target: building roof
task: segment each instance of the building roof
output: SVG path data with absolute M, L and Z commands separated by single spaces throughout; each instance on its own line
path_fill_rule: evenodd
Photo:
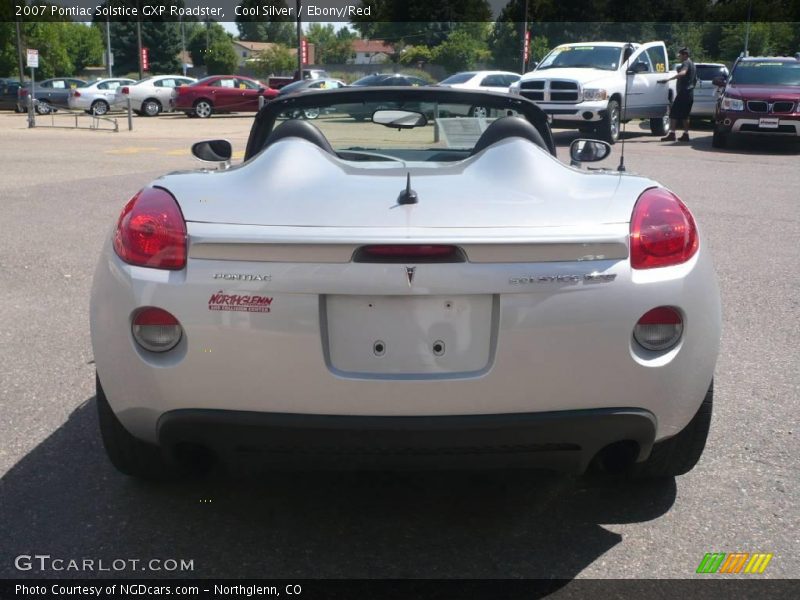
M 257 53 L 272 47 L 276 45 L 274 43 L 264 42 L 247 41 L 239 40 L 233 40 L 233 43 L 242 47 L 243 47 L 252 52 Z
M 386 43 L 382 40 L 354 40 L 352 43 L 352 50 L 355 52 L 383 53 L 390 54 L 394 52 L 394 46 Z

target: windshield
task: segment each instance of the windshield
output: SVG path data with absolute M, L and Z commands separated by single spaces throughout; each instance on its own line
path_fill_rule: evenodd
M 593 68 L 605 70 L 615 70 L 620 66 L 622 48 L 614 46 L 604 46 L 582 45 L 580 46 L 561 46 L 556 48 L 547 55 L 536 69 L 537 71 L 546 69 L 559 68 Z
M 467 72 L 463 73 L 458 73 L 451 76 L 447 78 L 440 82 L 442 84 L 459 84 L 467 82 L 475 76 L 475 72 Z
M 800 61 L 765 61 L 752 61 L 740 62 L 735 68 L 731 78 L 731 83 L 741 85 L 753 85 L 800 86 Z
M 341 158 L 354 161 L 449 161 L 462 160 L 468 156 L 481 135 L 495 119 L 506 116 L 519 116 L 526 119 L 523 108 L 518 111 L 511 108 L 507 99 L 489 100 L 502 108 L 481 107 L 455 98 L 446 102 L 385 100 L 377 101 L 347 102 L 333 96 L 324 106 L 316 103 L 327 99 L 314 99 L 314 109 L 294 107 L 278 113 L 273 128 L 279 127 L 286 120 L 311 117 L 313 125 L 318 128 Z M 373 114 L 377 111 L 407 111 L 411 113 L 410 124 L 419 121 L 419 125 L 405 128 L 386 126 L 372 121 Z
M 301 81 L 297 81 L 286 85 L 282 87 L 280 91 L 282 94 L 286 93 L 290 93 L 300 88 L 306 87 L 308 84 L 306 79 Z

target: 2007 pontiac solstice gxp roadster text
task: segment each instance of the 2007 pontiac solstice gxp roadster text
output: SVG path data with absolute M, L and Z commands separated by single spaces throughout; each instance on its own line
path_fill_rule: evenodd
M 145 478 L 167 478 L 200 459 L 253 460 L 269 465 L 389 466 L 408 461 L 440 467 L 485 465 L 543 467 L 582 473 L 590 465 L 608 466 L 641 476 L 669 477 L 690 471 L 703 451 L 711 417 L 713 374 L 720 338 L 720 302 L 712 261 L 692 214 L 677 196 L 648 178 L 610 171 L 589 171 L 559 163 L 545 114 L 525 98 L 486 92 L 396 87 L 309 92 L 271 101 L 256 116 L 242 165 L 227 168 L 231 144 L 218 140 L 194 145 L 196 156 L 221 163 L 218 168 L 166 175 L 132 196 L 108 239 L 95 274 L 91 305 L 91 333 L 97 368 L 97 400 L 103 441 L 112 463 L 124 473 Z M 575 160 L 597 160 L 610 149 L 602 143 L 577 140 L 570 150 Z M 314 124 L 297 118 L 306 108 L 320 111 Z

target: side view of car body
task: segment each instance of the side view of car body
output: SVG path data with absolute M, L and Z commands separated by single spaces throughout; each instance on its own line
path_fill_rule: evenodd
M 200 80 L 190 85 L 176 88 L 175 105 L 175 110 L 184 112 L 190 117 L 208 118 L 215 113 L 244 112 L 256 112 L 259 108 L 259 98 L 263 97 L 267 100 L 271 100 L 278 94 L 278 90 L 270 88 L 258 80 L 249 77 L 228 75 L 215 75 Z
M 728 79 L 720 77 L 714 82 L 723 88 L 716 107 L 713 146 L 719 148 L 726 147 L 731 136 L 748 135 L 775 136 L 800 139 L 800 59 L 783 57 L 748 57 L 737 60 Z
M 131 85 L 121 86 L 116 90 L 114 104 L 124 108 L 127 104 L 127 100 L 130 99 L 132 110 L 141 116 L 156 116 L 162 112 L 168 112 L 173 110 L 177 87 L 194 84 L 197 79 L 178 75 L 161 75 L 143 79 Z
M 38 114 L 47 114 L 53 110 L 68 107 L 70 94 L 75 88 L 86 86 L 87 82 L 82 79 L 63 77 L 54 78 L 34 83 L 34 107 Z M 30 92 L 30 83 L 19 88 L 18 93 L 18 107 L 20 112 L 27 111 Z
M 122 86 L 135 84 L 135 80 L 124 78 L 109 78 L 99 80 L 71 90 L 68 102 L 69 108 L 75 110 L 83 110 L 88 113 L 100 116 L 107 114 L 116 101 L 116 90 Z
M 720 77 L 727 78 L 729 75 L 729 70 L 724 64 L 718 63 L 695 63 L 697 78 L 694 90 L 694 100 L 690 116 L 696 118 L 713 119 L 715 115 L 718 100 L 720 92 L 720 88 L 714 84 L 714 79 Z
M 559 162 L 545 114 L 531 102 L 514 95 L 431 87 L 351 88 L 288 95 L 267 103 L 254 121 L 242 164 L 226 169 L 233 148 L 222 139 L 195 144 L 194 154 L 222 168 L 168 174 L 132 196 L 107 238 L 94 277 L 90 310 L 101 432 L 110 459 L 122 472 L 141 477 L 169 477 L 172 464 L 193 457 L 267 461 L 284 467 L 296 460 L 351 466 L 420 461 L 440 469 L 454 465 L 535 466 L 582 472 L 592 463 L 621 463 L 643 476 L 670 477 L 689 471 L 700 458 L 709 428 L 721 322 L 720 299 L 709 249 L 686 203 L 652 179 L 627 173 L 583 170 Z M 486 106 L 503 117 L 426 120 L 425 114 L 464 113 L 473 105 Z M 611 149 L 603 142 L 579 140 L 572 159 L 601 159 Z M 386 106 L 365 122 L 348 117 L 344 106 Z M 289 116 L 310 107 L 324 110 L 314 123 Z

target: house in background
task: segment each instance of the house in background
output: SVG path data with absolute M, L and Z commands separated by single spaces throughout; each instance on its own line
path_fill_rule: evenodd
M 390 55 L 394 53 L 394 47 L 381 40 L 353 40 L 352 47 L 355 57 L 348 62 L 354 64 L 379 64 L 389 60 Z

